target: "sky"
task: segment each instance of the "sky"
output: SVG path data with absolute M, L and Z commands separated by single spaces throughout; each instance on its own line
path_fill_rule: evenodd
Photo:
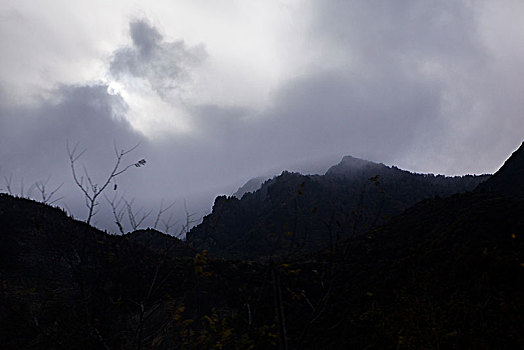
M 63 184 L 53 199 L 64 197 L 55 203 L 82 220 L 87 212 L 80 189 L 74 184 L 66 145 L 86 151 L 75 163 L 78 173 L 85 178 L 84 168 L 94 183 L 104 183 L 115 162 L 115 152 L 139 146 L 121 160 L 124 167 L 146 158 L 146 166 L 130 168 L 114 180 L 105 193 L 110 198 L 123 196 L 134 205 L 134 212 L 153 210 L 150 221 L 161 204 L 173 203 L 174 217 L 181 222 L 186 211 L 200 217 L 208 212 L 216 195 L 233 193 L 251 177 L 277 175 L 282 169 L 320 174 L 347 154 L 413 171 L 450 175 L 494 173 L 524 139 L 524 2 L 516 0 L 494 1 L 470 1 L 368 0 L 364 1 L 262 0 L 151 0 L 147 1 L 57 0 L 0 0 L 0 190 L 39 199 L 41 195 L 33 185 L 47 183 L 47 193 Z M 93 222 L 98 226 L 116 232 L 106 200 L 100 196 L 100 210 Z

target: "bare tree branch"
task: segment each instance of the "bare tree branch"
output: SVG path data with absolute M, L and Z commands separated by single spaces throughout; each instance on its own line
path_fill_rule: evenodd
M 33 189 L 34 189 L 34 185 L 30 186 L 30 187 L 26 194 L 25 189 L 24 178 L 22 177 L 20 181 L 20 191 L 18 196 L 21 198 L 29 198 Z M 10 177 L 4 176 L 3 177 L 6 189 L 8 194 L 15 196 L 16 196 L 16 194 L 12 186 L 13 186 L 12 181 L 12 173 L 8 176 Z
M 162 198 L 160 205 L 160 207 L 154 222 L 153 227 L 155 229 L 156 229 L 160 220 L 162 215 L 172 207 L 176 203 L 174 202 L 173 202 L 165 208 L 163 208 L 163 200 Z M 169 219 L 168 223 L 170 221 Z M 172 215 L 171 216 L 172 218 Z
M 115 219 L 115 223 L 117 226 L 121 234 L 124 234 L 124 229 L 122 224 L 123 222 L 124 211 L 125 209 L 123 205 L 122 206 L 123 197 L 120 197 L 117 202 L 117 193 L 115 193 L 113 197 L 111 199 L 104 194 L 104 197 L 111 207 L 114 219 Z
M 124 199 L 124 201 L 128 215 L 129 220 L 133 231 L 137 230 L 144 221 L 149 217 L 152 212 L 152 210 L 145 212 L 142 215 L 143 208 L 141 208 L 136 211 L 133 210 L 134 199 L 129 202 L 128 201 Z
M 198 214 L 196 213 L 189 213 L 188 209 L 187 208 L 186 201 L 184 201 L 184 208 L 186 219 L 185 223 L 182 226 L 180 231 L 175 237 L 179 238 L 185 236 L 194 223 L 195 223 L 199 220 L 194 217 Z
M 63 185 L 65 183 L 62 183 L 58 186 L 49 192 L 48 191 L 46 187 L 50 179 L 50 177 L 49 177 L 44 181 L 38 181 L 32 185 L 37 188 L 40 193 L 41 202 L 45 204 L 49 204 L 50 205 L 64 198 L 65 197 L 60 197 L 54 200 L 52 200 L 53 196 L 58 192 Z
M 12 174 L 10 174 L 9 177 L 5 176 L 3 177 L 6 188 L 8 194 L 13 195 L 13 192 L 11 187 L 12 181 Z
M 162 222 L 164 229 L 164 233 L 169 234 L 169 231 L 170 233 L 172 227 L 176 225 L 176 222 L 173 222 L 172 224 L 173 214 L 175 213 L 171 213 L 168 218 L 167 220 L 162 220 Z
M 114 147 L 116 158 L 115 163 L 111 171 L 104 182 L 100 185 L 92 180 L 85 166 L 83 166 L 86 182 L 85 184 L 83 176 L 79 177 L 76 170 L 75 164 L 86 151 L 87 148 L 78 153 L 78 143 L 71 149 L 67 141 L 66 146 L 73 178 L 75 183 L 84 195 L 88 212 L 86 223 L 90 224 L 92 218 L 96 215 L 97 211 L 95 210 L 98 203 L 98 198 L 102 193 L 115 178 L 123 173 L 133 166 L 138 167 L 144 166 L 146 164 L 146 160 L 142 159 L 135 163 L 133 163 L 121 168 L 121 164 L 124 157 L 125 156 L 136 149 L 140 145 L 138 144 L 127 150 L 118 150 L 115 143 Z

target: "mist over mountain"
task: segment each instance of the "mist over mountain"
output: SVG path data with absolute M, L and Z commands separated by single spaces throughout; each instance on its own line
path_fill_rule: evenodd
M 257 177 L 251 179 L 238 189 L 233 195 L 235 197 L 239 199 L 240 199 L 244 196 L 243 195 L 247 193 L 251 193 L 256 191 L 261 187 L 264 182 L 268 180 L 267 178 L 263 177 Z
M 346 155 L 337 165 L 330 167 L 324 175 L 304 175 L 285 171 L 280 175 L 264 182 L 258 190 L 251 192 L 261 182 L 261 178 L 250 180 L 232 197 L 221 196 L 216 199 L 212 213 L 204 218 L 202 223 L 191 230 L 186 237 L 188 241 L 217 253 L 246 257 L 255 255 L 266 256 L 319 248 L 332 244 L 334 240 L 342 239 L 355 234 L 364 229 L 384 223 L 388 218 L 399 213 L 420 200 L 437 196 L 447 196 L 457 193 L 473 190 L 478 184 L 487 179 L 489 175 L 452 177 L 429 174 L 417 174 Z

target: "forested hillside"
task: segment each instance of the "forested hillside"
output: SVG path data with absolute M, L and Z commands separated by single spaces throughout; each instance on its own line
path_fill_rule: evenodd
M 307 176 L 296 173 L 284 172 L 279 176 L 265 182 L 260 189 L 253 193 L 245 193 L 241 199 L 223 196 L 216 198 L 212 213 L 204 218 L 203 222 L 188 233 L 187 241 L 222 256 L 250 258 L 309 251 L 328 246 L 337 240 L 346 238 L 381 224 L 422 199 L 438 196 L 443 197 L 473 189 L 489 176 L 476 176 L 448 177 L 430 174 L 416 174 L 379 164 L 347 156 L 338 164 L 330 168 L 323 176 L 317 175 Z

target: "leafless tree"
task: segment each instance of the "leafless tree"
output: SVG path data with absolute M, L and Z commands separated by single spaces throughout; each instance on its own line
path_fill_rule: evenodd
M 198 222 L 198 220 L 196 217 L 197 213 L 190 213 L 187 208 L 186 202 L 184 200 L 184 207 L 186 222 L 183 224 L 179 233 L 175 235 L 175 237 L 180 238 L 185 236 L 190 229 L 194 223 Z
M 10 174 L 9 177 L 5 176 L 3 177 L 6 190 L 8 194 L 13 195 L 13 191 L 11 185 L 12 187 L 12 174 Z
M 164 229 L 164 233 L 169 234 L 169 233 L 171 230 L 176 224 L 176 222 L 172 222 L 173 217 L 173 213 L 171 213 L 167 219 L 168 220 L 162 220 L 163 227 Z
M 64 198 L 65 197 L 60 197 L 53 200 L 53 196 L 58 192 L 63 185 L 63 183 L 62 183 L 49 192 L 47 188 L 46 187 L 50 179 L 50 177 L 49 177 L 44 181 L 37 181 L 34 185 L 40 193 L 41 201 L 42 203 L 50 205 Z
M 104 194 L 104 196 L 106 200 L 110 206 L 112 210 L 113 217 L 118 228 L 120 233 L 124 234 L 123 222 L 123 218 L 125 213 L 125 207 L 121 204 L 123 204 L 123 196 L 118 199 L 117 201 L 117 194 L 115 191 L 114 197 L 110 198 Z
M 20 190 L 19 194 L 16 194 L 13 186 L 12 175 L 11 173 L 8 178 L 8 176 L 3 176 L 5 188 L 8 194 L 22 198 L 30 198 L 33 191 L 36 185 L 36 184 L 31 185 L 27 191 L 25 189 L 24 179 L 23 176 L 20 180 Z
M 3 177 L 4 179 L 4 183 L 8 194 L 13 195 L 15 195 L 12 182 L 12 174 L 10 174 L 9 177 L 5 176 Z M 20 183 L 20 197 L 24 197 L 24 182 L 23 178 L 21 178 Z
M 173 202 L 169 205 L 167 207 L 163 208 L 163 200 L 162 198 L 160 205 L 160 207 L 155 219 L 153 226 L 154 229 L 157 229 L 159 222 L 164 213 L 168 211 L 175 203 L 176 202 Z M 169 218 L 168 223 L 171 221 L 173 214 L 171 214 Z M 168 233 L 167 231 L 164 233 Z
M 144 221 L 149 217 L 152 212 L 152 210 L 146 212 L 141 208 L 135 211 L 133 208 L 134 200 L 128 201 L 124 198 L 123 199 L 128 216 L 129 221 L 133 231 L 137 230 Z
M 131 148 L 126 150 L 118 150 L 116 144 L 114 144 L 114 150 L 116 158 L 115 163 L 111 171 L 103 183 L 100 185 L 94 182 L 88 172 L 85 166 L 83 166 L 83 176 L 78 176 L 76 168 L 76 163 L 87 149 L 78 152 L 78 143 L 71 149 L 68 142 L 66 145 L 73 177 L 76 185 L 77 185 L 84 195 L 86 207 L 88 208 L 88 214 L 85 223 L 90 224 L 92 218 L 97 212 L 96 207 L 99 205 L 98 198 L 114 179 L 125 172 L 133 166 L 140 167 L 146 164 L 146 160 L 142 159 L 137 162 L 122 167 L 121 163 L 124 157 L 136 149 L 140 145 L 138 144 Z

